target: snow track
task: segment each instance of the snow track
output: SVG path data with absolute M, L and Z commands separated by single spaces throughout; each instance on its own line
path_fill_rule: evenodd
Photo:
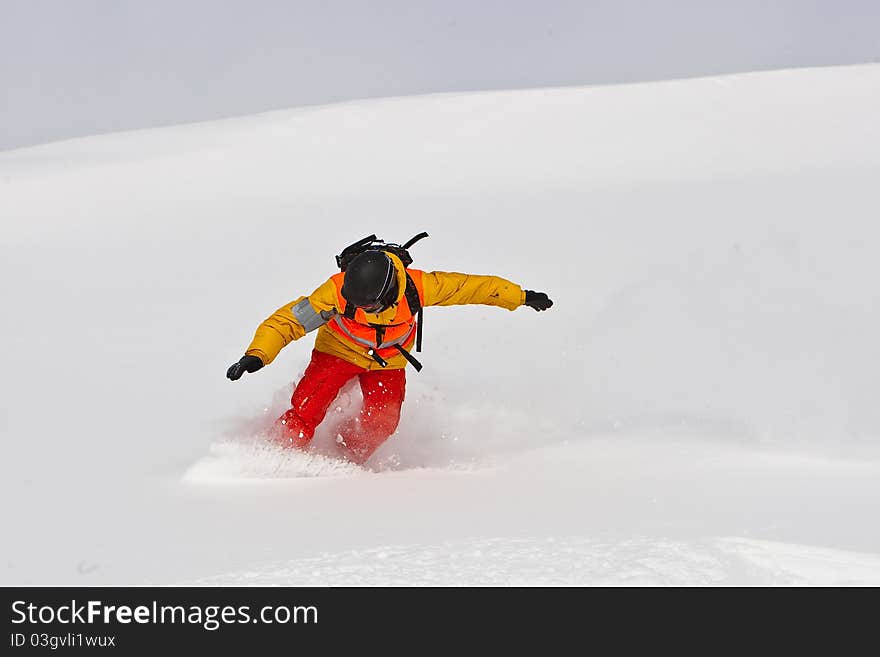
M 253 568 L 186 583 L 198 585 L 372 586 L 383 585 L 404 586 L 688 586 L 701 585 L 880 586 L 880 556 L 738 538 L 709 539 L 690 542 L 642 538 L 615 540 L 559 537 L 538 539 L 498 538 L 429 545 L 391 546 L 339 553 L 329 553 L 288 562 L 262 564 Z

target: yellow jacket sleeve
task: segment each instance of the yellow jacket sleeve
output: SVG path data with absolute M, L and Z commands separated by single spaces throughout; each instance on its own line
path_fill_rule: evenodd
M 334 282 L 329 279 L 307 297 L 300 297 L 277 310 L 258 326 L 254 338 L 244 354 L 256 356 L 266 365 L 272 362 L 286 345 L 305 336 L 308 330 L 295 315 L 295 306 L 307 298 L 314 313 L 329 312 L 335 311 L 336 293 Z
M 525 294 L 520 286 L 500 277 L 435 271 L 423 273 L 424 306 L 440 306 L 478 304 L 501 307 L 510 310 L 514 310 L 525 302 Z

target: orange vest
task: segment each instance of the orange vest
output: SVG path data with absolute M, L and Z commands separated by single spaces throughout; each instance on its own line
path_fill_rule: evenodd
M 373 349 L 384 359 L 399 354 L 396 344 L 408 350 L 415 340 L 417 325 L 416 317 L 411 310 L 405 294 L 402 294 L 397 303 L 397 311 L 390 323 L 382 325 L 371 323 L 363 310 L 357 307 L 353 319 L 343 316 L 347 303 L 341 292 L 345 274 L 340 273 L 330 277 L 336 288 L 338 309 L 342 309 L 327 324 L 328 328 L 344 339 L 356 344 L 366 350 Z M 412 280 L 418 293 L 420 302 L 424 304 L 424 294 L 422 277 L 423 271 L 406 269 L 407 273 Z

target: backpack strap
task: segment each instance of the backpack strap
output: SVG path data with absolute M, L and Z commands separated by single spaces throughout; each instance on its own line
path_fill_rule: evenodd
M 407 271 L 406 276 L 406 282 L 405 295 L 410 311 L 413 315 L 417 315 L 416 340 L 416 351 L 421 352 L 423 309 L 415 284 Z M 414 368 L 418 372 L 422 370 L 423 366 L 415 357 L 400 344 L 393 345 L 399 352 Z M 379 363 L 382 367 L 386 367 L 387 363 L 379 356 L 376 350 L 372 349 L 367 352 L 371 357 Z M 377 333 L 377 345 L 381 344 L 380 326 L 375 326 Z
M 416 351 L 421 352 L 422 329 L 423 317 L 423 309 L 416 285 L 407 271 L 406 273 L 406 285 L 404 294 L 408 304 L 411 314 L 417 316 L 416 337 Z M 414 368 L 418 373 L 423 368 L 422 364 L 409 352 L 399 344 L 394 345 L 401 354 Z M 410 241 L 413 242 L 421 237 L 419 236 Z
M 423 309 L 415 283 L 407 271 L 406 279 L 405 297 L 409 306 L 410 311 L 413 315 L 417 315 L 417 324 L 416 351 L 421 353 L 423 314 Z
M 423 366 L 416 358 L 399 344 L 395 344 L 394 346 L 409 363 L 414 367 L 417 372 L 421 370 Z
M 405 250 L 407 250 L 413 245 L 420 240 L 424 238 L 429 236 L 427 232 L 422 232 L 415 236 L 405 243 L 402 247 Z
M 369 248 L 372 243 L 378 240 L 375 233 L 354 243 L 343 249 L 342 253 L 336 256 L 336 261 L 341 271 L 345 271 L 352 258 L 361 252 Z

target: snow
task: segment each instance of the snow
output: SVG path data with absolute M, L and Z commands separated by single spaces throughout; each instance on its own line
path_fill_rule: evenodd
M 877 585 L 880 581 L 880 558 L 871 555 L 734 538 L 683 542 L 640 537 L 611 543 L 583 538 L 546 538 L 534 539 L 488 539 L 424 546 L 384 547 L 367 550 L 325 554 L 294 561 L 264 566 L 262 570 L 237 572 L 187 583 L 194 585 L 383 586 L 409 586 L 416 583 L 429 586 L 662 586 L 824 585 L 828 586 Z
M 880 64 L 628 85 L 396 98 L 269 113 L 245 118 L 93 137 L 0 153 L 0 271 L 3 296 L 2 471 L 2 584 L 278 584 L 877 585 L 880 580 L 880 385 L 880 269 L 876 256 L 880 147 Z M 362 469 L 332 461 L 334 424 L 358 408 L 357 387 L 345 389 L 317 434 L 314 454 L 290 454 L 260 444 L 256 437 L 283 409 L 308 360 L 312 338 L 288 346 L 271 366 L 233 383 L 223 377 L 266 315 L 327 279 L 341 247 L 369 233 L 403 241 L 423 229 L 432 235 L 413 249 L 419 268 L 498 274 L 551 295 L 556 305 L 546 313 L 473 307 L 427 309 L 421 373 L 409 372 L 401 429 Z

